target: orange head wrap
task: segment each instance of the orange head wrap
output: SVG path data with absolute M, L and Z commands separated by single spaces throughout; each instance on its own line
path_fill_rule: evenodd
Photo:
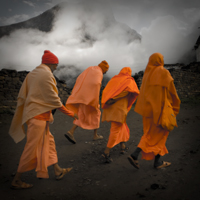
M 163 66 L 164 64 L 164 58 L 162 54 L 158 53 L 156 53 L 152 54 L 149 58 L 149 60 L 148 65 L 157 66 Z
M 51 52 L 49 50 L 45 50 L 44 53 L 44 55 L 42 57 L 42 63 L 45 64 L 58 64 L 59 62 L 57 56 L 56 56 Z
M 132 72 L 131 68 L 129 67 L 124 67 L 124 69 L 123 67 L 119 73 L 119 76 L 120 74 L 127 75 L 131 76 Z
M 108 63 L 104 60 L 105 61 L 103 61 L 99 64 L 97 65 L 102 69 L 103 73 L 104 73 L 108 71 L 109 67 Z

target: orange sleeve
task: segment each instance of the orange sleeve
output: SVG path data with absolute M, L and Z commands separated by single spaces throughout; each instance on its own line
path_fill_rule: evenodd
M 63 105 L 61 105 L 63 106 L 57 109 L 59 110 L 63 113 L 71 117 L 74 117 L 74 112 L 73 112 L 69 110 Z

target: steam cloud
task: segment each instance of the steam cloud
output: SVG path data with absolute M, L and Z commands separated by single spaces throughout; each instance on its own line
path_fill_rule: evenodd
M 55 76 L 65 78 L 74 77 L 83 70 L 90 66 L 98 65 L 102 60 L 106 60 L 109 64 L 110 68 L 107 74 L 110 77 L 119 73 L 120 69 L 126 66 L 131 67 L 133 74 L 137 72 L 145 69 L 149 56 L 156 51 L 162 53 L 166 64 L 181 62 L 188 62 L 193 61 L 195 53 L 192 49 L 199 35 L 198 28 L 200 16 L 200 9 L 188 10 L 183 10 L 183 15 L 189 20 L 183 21 L 177 17 L 167 14 L 154 18 L 148 26 L 140 29 L 140 35 L 135 31 L 123 23 L 117 22 L 111 8 L 107 5 L 96 2 L 90 2 L 84 1 L 81 3 L 71 3 L 63 4 L 63 8 L 56 17 L 53 29 L 50 33 L 45 33 L 37 30 L 29 29 L 18 30 L 14 32 L 9 36 L 6 36 L 0 39 L 0 68 L 6 68 L 30 71 L 40 64 L 43 53 L 46 48 L 58 56 L 60 68 L 55 72 Z

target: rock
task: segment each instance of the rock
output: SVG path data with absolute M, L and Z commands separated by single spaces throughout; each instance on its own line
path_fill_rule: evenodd
M 155 183 L 151 185 L 151 189 L 153 189 L 154 190 L 159 188 L 159 184 Z

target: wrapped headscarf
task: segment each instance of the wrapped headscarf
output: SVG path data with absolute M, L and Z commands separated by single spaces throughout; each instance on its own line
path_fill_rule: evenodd
M 116 74 L 107 84 L 104 90 L 103 91 L 101 102 L 102 108 L 105 109 L 107 105 L 106 104 L 106 103 L 108 100 L 113 98 L 118 95 L 122 92 L 124 91 L 128 91 L 130 93 L 129 98 L 128 109 L 130 109 L 132 105 L 135 101 L 139 93 L 139 91 L 134 79 L 131 75 L 132 71 L 130 67 L 123 67 L 117 76 Z
M 102 69 L 103 73 L 104 73 L 108 71 L 109 67 L 108 63 L 104 60 L 105 61 L 103 61 L 99 64 L 97 65 Z

